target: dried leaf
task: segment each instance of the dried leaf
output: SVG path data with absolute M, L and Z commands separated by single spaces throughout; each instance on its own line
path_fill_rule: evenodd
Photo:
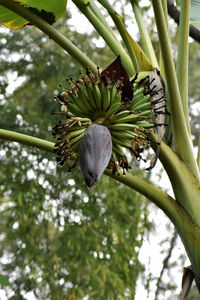
M 122 39 L 126 40 L 127 43 L 134 54 L 134 59 L 136 66 L 137 64 L 137 69 L 135 69 L 139 72 L 144 71 L 152 71 L 154 68 L 151 62 L 147 56 L 139 45 L 132 37 L 127 30 L 122 21 L 122 19 L 118 14 L 114 14 L 116 15 L 115 19 L 116 18 L 118 25 L 120 28 L 121 34 L 123 34 L 124 38 Z
M 194 277 L 194 273 L 192 267 L 193 266 L 188 266 L 190 267 L 185 267 L 183 271 L 182 284 L 182 291 L 181 300 L 187 300 L 188 298 L 188 297 L 191 287 Z
M 156 164 L 159 154 L 162 140 L 164 136 L 165 132 L 165 123 L 164 125 L 166 111 L 165 98 L 164 94 L 165 90 L 165 86 L 164 81 L 160 74 L 159 70 L 155 69 L 154 71 L 149 72 L 150 76 L 150 89 L 152 90 L 151 94 L 151 99 L 152 107 L 155 113 L 155 125 L 157 125 L 158 142 L 157 140 L 158 145 L 156 150 L 156 154 L 151 161 L 150 167 L 146 169 L 146 170 L 150 171 Z
M 107 78 L 111 79 L 115 82 L 120 82 L 120 80 L 123 84 L 122 91 L 122 101 L 128 99 L 128 101 L 132 101 L 133 97 L 133 88 L 131 82 L 130 84 L 130 79 L 129 75 L 122 64 L 120 57 L 119 55 L 106 69 L 101 72 L 101 76 L 105 76 Z

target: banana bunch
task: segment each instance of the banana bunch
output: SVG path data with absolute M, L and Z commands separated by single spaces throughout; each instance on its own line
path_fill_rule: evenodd
M 133 100 L 125 109 L 120 111 L 113 115 L 109 122 L 108 127 L 112 135 L 114 159 L 119 161 L 124 160 L 124 152 L 123 148 L 126 148 L 130 150 L 132 157 L 137 158 L 141 158 L 141 154 L 142 149 L 148 147 L 149 141 L 147 135 L 148 133 L 154 126 L 153 122 L 154 114 L 151 108 L 150 95 L 144 95 L 145 86 L 140 86 L 135 83 L 134 86 L 134 96 Z M 123 162 L 118 165 L 122 166 Z
M 57 137 L 58 142 L 55 144 L 53 152 L 57 154 L 57 160 L 60 165 L 63 165 L 67 158 L 72 158 L 74 162 L 74 164 L 77 160 L 77 153 L 83 137 L 86 130 L 92 123 L 90 119 L 86 118 L 71 117 L 70 119 L 64 120 L 59 121 L 59 124 L 55 125 L 53 129 L 52 133 L 54 137 Z
M 86 69 L 86 74 L 81 74 L 81 78 L 77 81 L 70 79 L 67 80 L 70 85 L 70 90 L 63 89 L 62 93 L 57 97 L 61 105 L 61 113 L 66 115 L 67 119 L 61 121 L 53 128 L 53 135 L 57 137 L 59 141 L 56 143 L 54 151 L 58 156 L 59 163 L 63 164 L 67 158 L 74 158 L 75 162 L 78 158 L 78 150 L 86 129 L 92 124 L 96 124 L 105 126 L 110 130 L 112 141 L 112 153 L 110 162 L 108 167 L 112 168 L 114 174 L 121 167 L 125 171 L 130 167 L 126 154 L 126 148 L 134 159 L 140 159 L 142 150 L 149 146 L 149 140 L 148 135 L 154 126 L 155 114 L 151 101 L 151 91 L 149 77 L 147 76 L 141 80 L 137 81 L 136 78 L 132 81 L 133 95 L 133 100 L 122 98 L 123 78 L 119 80 L 115 80 L 111 77 L 101 76 L 101 74 L 95 75 L 88 69 Z
M 121 97 L 120 92 L 117 85 L 110 85 L 106 86 L 100 79 L 89 72 L 90 77 L 82 76 L 82 80 L 77 81 L 69 80 L 72 87 L 71 91 L 67 92 L 68 91 L 63 91 L 65 104 L 67 105 L 67 111 L 71 113 L 71 116 L 78 116 L 84 118 L 86 117 L 91 119 L 93 122 L 98 118 L 102 117 L 108 120 L 113 115 L 121 108 Z

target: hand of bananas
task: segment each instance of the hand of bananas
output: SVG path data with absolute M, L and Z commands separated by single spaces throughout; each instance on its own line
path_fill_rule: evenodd
M 95 76 L 88 68 L 85 74 L 81 74 L 81 78 L 77 82 L 70 78 L 68 81 L 71 87 L 70 90 L 64 90 L 57 98 L 61 104 L 61 113 L 65 114 L 66 119 L 59 122 L 53 129 L 53 135 L 57 137 L 58 141 L 55 145 L 54 152 L 58 155 L 57 159 L 60 164 L 63 164 L 67 158 L 73 158 L 73 168 L 79 159 L 82 171 L 87 184 L 90 188 L 99 179 L 106 167 L 112 168 L 114 174 L 120 167 L 125 172 L 130 166 L 126 154 L 128 149 L 128 151 L 134 159 L 141 159 L 141 152 L 150 145 L 149 135 L 155 126 L 162 128 L 159 144 L 163 136 L 163 122 L 165 111 L 163 87 L 159 88 L 161 79 L 158 75 L 157 70 L 150 72 L 148 77 L 145 73 L 142 79 L 137 80 L 137 73 L 132 81 L 122 65 L 119 56 L 107 69 Z M 156 157 L 151 165 L 155 165 Z

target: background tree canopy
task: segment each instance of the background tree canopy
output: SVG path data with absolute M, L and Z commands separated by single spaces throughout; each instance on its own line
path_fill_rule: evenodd
M 75 169 L 71 176 L 67 171 L 67 166 L 57 169 L 55 159 L 52 154 L 24 147 L 16 143 L 1 142 L 1 162 L 0 177 L 1 199 L 1 274 L 8 275 L 11 285 L 8 289 L 8 299 L 22 299 L 27 292 L 33 291 L 38 299 L 82 299 L 86 294 L 91 299 L 134 299 L 136 281 L 139 273 L 144 269 L 138 259 L 138 254 L 142 243 L 145 230 L 151 228 L 147 218 L 147 201 L 137 193 L 132 193 L 128 188 L 105 177 L 94 189 L 88 190 L 85 185 L 79 168 Z M 53 141 L 51 134 L 52 127 L 58 119 L 50 114 L 58 109 L 58 105 L 53 99 L 54 95 L 58 94 L 60 83 L 65 84 L 65 78 L 71 76 L 76 77 L 79 73 L 79 66 L 68 56 L 49 41 L 47 37 L 30 28 L 25 28 L 20 31 L 1 31 L 1 72 L 2 78 L 1 93 L 7 97 L 1 97 L 0 127 L 27 133 Z M 80 47 L 97 61 L 101 58 L 105 65 L 109 63 L 113 55 L 105 48 L 97 48 L 92 41 L 92 36 L 83 36 L 68 30 L 65 19 L 56 26 L 67 35 L 71 34 L 71 39 L 79 42 Z M 9 74 L 23 78 L 23 82 L 13 93 L 9 93 Z M 13 295 L 10 290 L 14 291 Z

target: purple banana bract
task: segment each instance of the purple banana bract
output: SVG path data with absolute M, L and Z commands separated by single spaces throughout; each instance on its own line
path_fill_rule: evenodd
M 112 140 L 110 132 L 106 126 L 94 124 L 90 126 L 86 130 L 79 149 L 79 157 L 80 165 L 83 176 L 86 183 L 90 188 L 99 180 L 107 166 L 110 160 L 112 152 Z

